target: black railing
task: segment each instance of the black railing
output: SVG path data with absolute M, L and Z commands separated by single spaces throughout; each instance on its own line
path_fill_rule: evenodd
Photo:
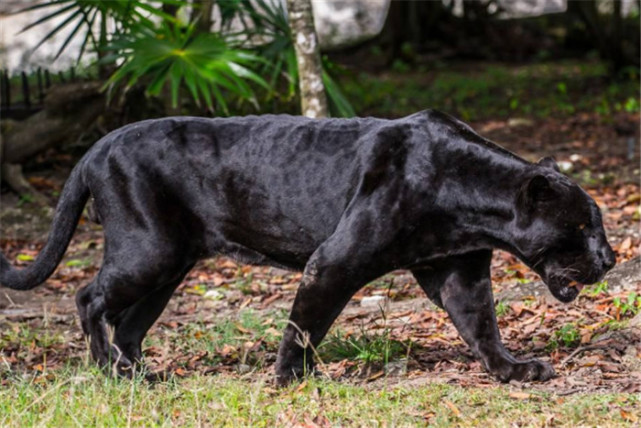
M 19 74 L 12 75 L 8 70 L 0 70 L 0 118 L 9 118 L 19 120 L 28 117 L 41 110 L 44 106 L 45 91 L 57 82 L 64 83 L 76 80 L 75 70 L 72 67 L 65 78 L 65 73 L 59 72 L 53 76 L 49 71 L 38 68 L 36 71 L 28 74 L 24 71 Z

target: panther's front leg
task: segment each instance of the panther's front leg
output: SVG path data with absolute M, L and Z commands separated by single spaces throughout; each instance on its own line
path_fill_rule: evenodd
M 459 333 L 488 372 L 506 383 L 511 380 L 524 381 L 538 380 L 544 381 L 556 376 L 550 364 L 536 360 L 518 361 L 506 350 L 501 341 L 496 319 L 491 285 L 490 266 L 492 251 L 482 250 L 459 256 L 451 257 L 438 262 L 429 268 L 412 271 L 420 285 L 435 303 L 446 310 L 456 327 Z
M 313 370 L 314 366 L 314 351 L 321 341 L 336 318 L 356 291 L 372 279 L 381 274 L 374 266 L 352 264 L 345 258 L 341 259 L 334 257 L 340 253 L 336 248 L 324 247 L 312 257 L 306 268 L 293 305 L 288 325 L 285 329 L 279 350 L 276 366 L 276 380 L 279 385 L 285 385 Z M 355 255 L 354 260 L 359 258 Z
M 367 283 L 391 269 L 382 255 L 373 253 L 372 246 L 363 245 L 362 241 L 368 230 L 368 222 L 354 226 L 348 216 L 337 228 L 334 234 L 317 249 L 308 261 L 291 310 L 289 325 L 285 328 L 276 363 L 276 379 L 278 384 L 285 385 L 297 378 L 301 378 L 314 367 L 313 360 L 314 351 L 326 334 L 331 325 L 353 295 L 357 291 Z

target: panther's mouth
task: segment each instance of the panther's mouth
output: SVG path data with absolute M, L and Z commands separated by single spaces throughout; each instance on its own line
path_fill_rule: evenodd
M 584 287 L 586 285 L 573 280 L 569 280 L 571 281 L 567 284 L 566 283 L 566 287 L 573 287 L 577 289 L 578 289 L 579 293 Z
M 565 277 L 553 277 L 548 283 L 548 287 L 555 298 L 565 303 L 569 303 L 575 299 L 583 288 L 584 284 L 578 281 Z

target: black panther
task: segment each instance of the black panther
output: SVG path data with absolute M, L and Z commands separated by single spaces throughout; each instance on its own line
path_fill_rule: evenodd
M 367 283 L 392 270 L 409 269 L 432 301 L 447 312 L 461 335 L 488 372 L 502 381 L 547 380 L 555 375 L 551 365 L 537 360 L 518 361 L 503 347 L 497 326 L 490 281 L 490 262 L 493 248 L 510 251 L 540 275 L 556 298 L 567 303 L 576 297 L 582 284 L 598 282 L 615 263 L 615 256 L 607 241 L 599 209 L 592 198 L 560 172 L 550 157 L 532 164 L 476 134 L 469 126 L 441 112 L 428 110 L 397 120 L 366 118 L 316 120 L 283 115 L 218 118 L 175 117 L 138 122 L 113 131 L 96 143 L 74 168 L 61 195 L 48 241 L 34 263 L 24 270 L 16 270 L 0 255 L 0 284 L 13 289 L 30 289 L 45 281 L 60 262 L 88 199 L 92 198 L 95 216 L 105 229 L 104 263 L 95 279 L 77 294 L 77 304 L 84 333 L 89 336 L 92 356 L 101 366 L 116 361 L 117 371 L 126 376 L 142 358 L 141 341 L 164 308 L 176 288 L 197 260 L 223 253 L 246 263 L 271 265 L 304 272 L 281 343 L 276 364 L 277 381 L 283 385 L 313 368 L 312 347 L 317 346 L 353 294 Z M 114 326 L 113 342 L 108 339 L 107 324 Z

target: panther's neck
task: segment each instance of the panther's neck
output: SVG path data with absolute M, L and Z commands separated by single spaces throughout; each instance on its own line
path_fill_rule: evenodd
M 468 240 L 474 242 L 480 247 L 512 250 L 513 237 L 511 231 L 516 214 L 517 198 L 525 182 L 532 174 L 533 164 L 492 143 L 482 139 L 478 141 L 457 141 L 444 147 L 446 154 L 442 157 L 445 162 L 440 167 L 445 172 L 443 181 L 438 191 L 437 204 L 448 212 L 455 213 L 456 223 L 468 236 Z

